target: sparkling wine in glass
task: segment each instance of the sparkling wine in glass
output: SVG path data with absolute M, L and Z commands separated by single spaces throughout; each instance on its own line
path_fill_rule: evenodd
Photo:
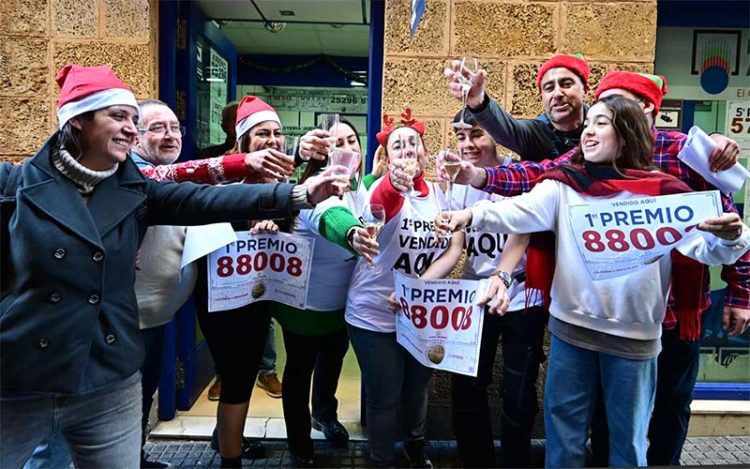
M 370 204 L 366 205 L 363 213 L 362 220 L 369 235 L 375 240 L 382 229 L 384 225 L 386 216 L 384 206 L 380 204 Z M 374 271 L 381 269 L 372 263 L 367 266 L 367 268 Z
M 461 117 L 460 121 L 452 124 L 453 127 L 457 129 L 467 129 L 471 128 L 471 125 L 467 124 L 464 119 L 468 94 L 473 84 L 472 79 L 464 75 L 464 70 L 468 71 L 472 77 L 475 76 L 478 71 L 478 60 L 473 57 L 463 57 L 460 66 L 458 75 L 462 93 L 462 104 Z
M 350 180 L 354 171 L 356 171 L 357 158 L 358 154 L 354 151 L 336 148 L 331 153 L 329 157 L 329 166 L 334 167 L 332 174 L 334 178 L 333 184 L 344 189 L 350 188 Z

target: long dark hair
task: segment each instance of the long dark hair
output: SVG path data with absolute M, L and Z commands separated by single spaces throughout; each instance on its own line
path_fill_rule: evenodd
M 659 169 L 653 164 L 653 135 L 645 114 L 638 103 L 630 99 L 620 96 L 614 95 L 600 99 L 597 103 L 602 103 L 613 113 L 612 125 L 619 142 L 619 149 L 618 153 L 611 163 L 613 168 L 653 170 Z M 572 162 L 581 164 L 585 161 L 580 144 L 575 154 L 572 158 Z
M 81 140 L 81 131 L 72 125 L 69 119 L 63 126 L 58 133 L 57 145 L 52 150 L 58 153 L 61 149 L 65 149 L 71 156 L 77 160 L 82 157 L 83 151 Z M 93 119 L 95 111 L 88 111 L 74 117 L 80 119 L 89 121 Z
M 318 173 L 328 163 L 327 158 L 323 160 L 312 159 L 307 162 L 307 165 L 300 179 L 299 183 L 303 183 L 310 177 Z M 362 152 L 361 141 L 360 134 L 354 125 L 348 119 L 340 119 L 338 124 L 344 124 L 352 129 L 356 137 L 358 144 L 360 147 L 360 152 Z M 364 155 L 360 154 L 361 162 L 363 161 Z M 330 130 L 330 128 L 326 130 Z

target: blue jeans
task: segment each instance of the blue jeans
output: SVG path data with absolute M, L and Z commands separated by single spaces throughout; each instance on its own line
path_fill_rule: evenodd
M 130 377 L 99 390 L 80 395 L 44 394 L 3 395 L 0 399 L 0 467 L 21 467 L 40 443 L 57 439 L 60 434 L 67 442 L 76 467 L 114 467 L 133 468 L 139 466 L 141 438 L 141 378 L 139 372 Z
M 142 407 L 142 427 L 144 432 L 143 439 L 145 444 L 146 432 L 149 421 L 149 416 L 153 402 L 153 398 L 158 387 L 161 375 L 161 368 L 164 345 L 164 339 L 166 328 L 166 324 L 155 327 L 141 330 L 145 348 L 145 356 L 144 361 L 141 367 L 143 400 Z
M 366 408 L 367 430 L 370 454 L 374 463 L 379 466 L 393 465 L 395 459 L 394 450 L 395 435 L 398 423 L 399 403 L 402 408 L 404 441 L 424 440 L 428 401 L 428 383 L 433 370 L 422 365 L 411 356 L 396 340 L 396 333 L 383 333 L 371 331 L 347 325 L 347 330 L 359 364 L 366 387 Z
M 544 333 L 547 322 L 547 312 L 538 306 L 527 310 L 510 311 L 504 316 L 485 313 L 482 333 L 477 377 L 458 374 L 452 374 L 452 402 L 454 431 L 460 456 L 465 467 L 496 467 L 495 454 L 488 398 L 488 387 L 492 381 L 498 342 L 501 336 L 503 362 L 501 388 L 502 396 L 501 437 L 501 467 L 529 467 L 531 432 L 538 409 L 536 383 L 539 371 L 539 365 L 544 358 L 543 345 Z
M 550 468 L 571 467 L 584 467 L 586 462 L 585 445 L 597 397 L 598 388 L 601 384 L 609 429 L 609 467 L 647 466 L 646 458 L 648 422 L 654 403 L 656 385 L 657 357 L 643 360 L 633 360 L 584 349 L 567 343 L 553 335 L 551 339 L 550 355 L 545 388 L 544 412 L 546 437 L 546 453 L 545 466 Z
M 259 368 L 258 374 L 261 375 L 276 373 L 276 353 L 275 334 L 274 321 L 271 321 L 269 327 L 264 349 Z

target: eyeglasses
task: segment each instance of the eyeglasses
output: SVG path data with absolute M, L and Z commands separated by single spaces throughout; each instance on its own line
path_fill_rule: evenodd
M 162 124 L 157 124 L 146 128 L 142 128 L 138 130 L 143 133 L 150 132 L 156 134 L 166 135 L 167 131 L 169 131 L 173 134 L 177 134 L 181 137 L 185 135 L 187 130 L 185 126 L 171 125 L 173 126 L 166 126 Z

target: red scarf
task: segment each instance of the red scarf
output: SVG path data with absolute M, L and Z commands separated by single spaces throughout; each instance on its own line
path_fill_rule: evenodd
M 642 195 L 655 196 L 688 192 L 692 191 L 686 184 L 670 175 L 663 173 L 642 170 L 624 169 L 619 173 L 610 166 L 601 166 L 589 163 L 582 165 L 572 165 L 559 167 L 545 173 L 536 182 L 548 179 L 559 181 L 567 185 L 576 191 L 594 196 L 608 196 L 624 191 Z M 673 249 L 671 253 L 672 262 L 671 297 L 673 301 L 673 309 L 679 319 L 679 331 L 681 340 L 697 340 L 700 336 L 700 315 L 708 306 L 705 301 L 704 286 L 705 266 Z M 527 303 L 537 295 L 541 295 L 545 306 L 549 307 L 551 287 L 555 268 L 555 234 L 550 232 L 532 234 L 527 256 Z

